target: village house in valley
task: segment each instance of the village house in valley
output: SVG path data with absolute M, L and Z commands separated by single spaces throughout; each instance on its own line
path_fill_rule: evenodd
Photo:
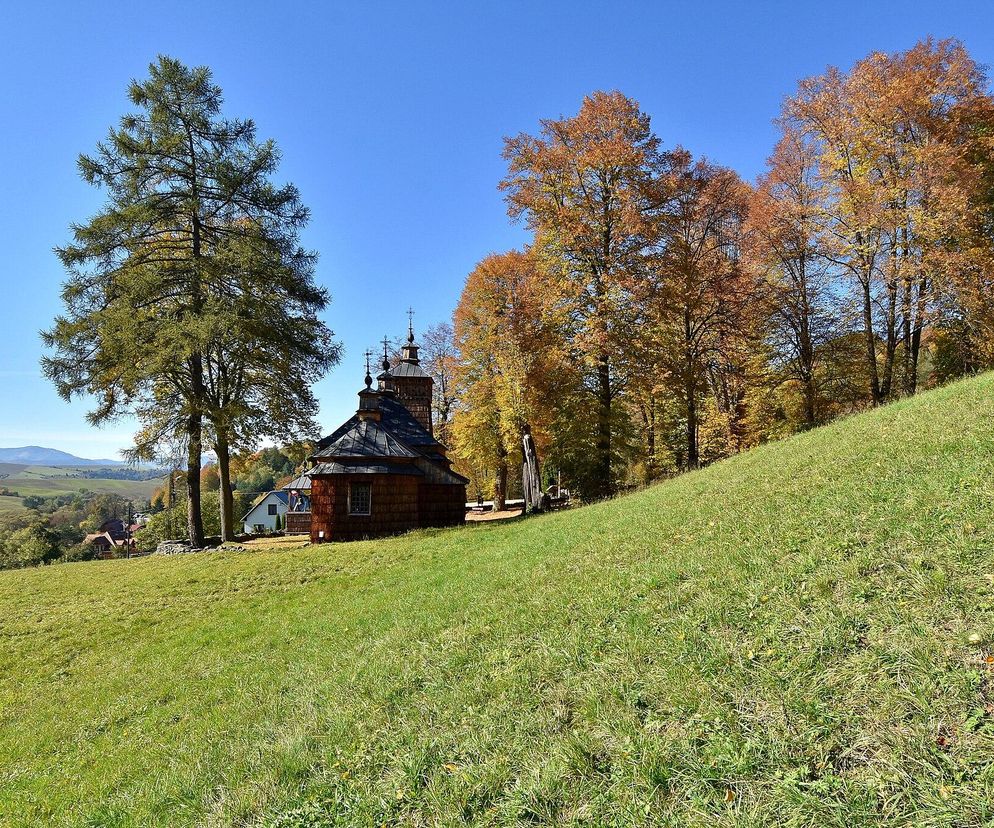
M 269 491 L 255 500 L 252 506 L 243 518 L 243 529 L 246 534 L 261 534 L 267 532 L 272 532 L 283 528 L 289 500 L 287 491 Z
M 308 533 L 313 543 L 379 537 L 425 527 L 441 527 L 461 524 L 465 519 L 466 484 L 468 480 L 452 470 L 446 447 L 434 438 L 432 415 L 433 378 L 420 367 L 419 350 L 411 330 L 396 365 L 392 367 L 384 351 L 383 371 L 378 375 L 375 389 L 368 367 L 356 414 L 319 442 L 311 458 L 313 466 L 300 478 L 287 485 L 295 504 L 287 513 L 287 533 Z
M 141 527 L 138 523 L 129 524 L 118 518 L 113 518 L 104 522 L 99 528 L 98 532 L 87 534 L 84 539 L 84 543 L 93 547 L 97 558 L 110 558 L 131 553 L 135 550 L 136 546 L 134 535 Z

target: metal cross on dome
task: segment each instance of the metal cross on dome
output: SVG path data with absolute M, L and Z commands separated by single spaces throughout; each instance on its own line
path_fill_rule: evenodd
M 372 382 L 371 373 L 371 366 L 370 361 L 374 353 L 369 349 L 364 352 L 366 373 L 365 381 L 368 388 Z
M 409 307 L 407 311 L 407 314 L 409 318 L 409 342 L 413 343 L 414 339 L 413 328 L 413 319 L 414 313 L 413 308 Z
M 389 341 L 387 336 L 384 336 L 383 341 L 383 367 L 385 371 L 389 371 L 389 362 L 388 351 Z

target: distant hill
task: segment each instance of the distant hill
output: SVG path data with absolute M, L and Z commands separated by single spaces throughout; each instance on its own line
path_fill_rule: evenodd
M 112 466 L 127 465 L 123 460 L 101 459 L 89 459 L 78 457 L 62 451 L 38 446 L 26 446 L 15 448 L 0 448 L 0 463 L 10 463 L 51 466 Z

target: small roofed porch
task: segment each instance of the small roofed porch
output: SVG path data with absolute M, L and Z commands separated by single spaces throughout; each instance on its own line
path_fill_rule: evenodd
M 285 521 L 284 534 L 288 536 L 295 535 L 310 535 L 312 519 L 311 502 L 311 479 L 306 473 L 300 475 L 281 488 L 288 493 L 288 503 Z

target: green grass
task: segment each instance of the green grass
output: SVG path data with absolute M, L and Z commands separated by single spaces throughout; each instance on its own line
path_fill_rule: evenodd
M 0 824 L 8 826 L 590 825 L 980 826 L 994 821 L 994 665 L 987 664 L 994 632 L 994 376 L 986 375 L 765 448 L 622 499 L 540 518 L 346 545 L 88 563 L 0 574 Z

